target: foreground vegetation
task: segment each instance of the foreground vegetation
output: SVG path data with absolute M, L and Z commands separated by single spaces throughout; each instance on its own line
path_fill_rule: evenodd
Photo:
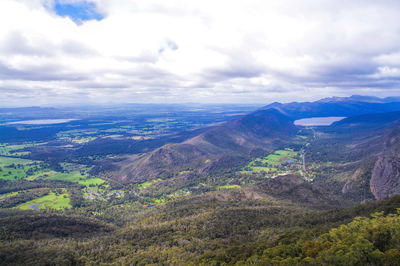
M 362 217 L 358 217 L 350 223 L 331 230 L 327 233 L 312 237 L 306 236 L 294 243 L 287 244 L 279 243 L 277 246 L 263 250 L 262 253 L 254 255 L 249 258 L 237 263 L 245 265 L 398 265 L 400 262 L 400 208 L 397 214 L 392 214 L 384 216 L 382 212 L 372 214 L 370 218 Z
M 0 224 L 3 229 L 0 233 L 0 259 L 4 265 L 14 264 L 23 265 L 126 265 L 130 264 L 137 265 L 289 265 L 397 265 L 400 261 L 399 252 L 400 216 L 397 210 L 400 206 L 400 196 L 384 201 L 365 204 L 357 207 L 319 211 L 308 207 L 267 198 L 256 200 L 249 198 L 245 201 L 239 189 L 222 191 L 168 203 L 139 212 L 134 206 L 104 208 L 101 212 L 88 215 L 72 209 L 62 213 L 44 212 L 0 211 Z M 118 220 L 124 224 L 113 223 Z
M 373 201 L 365 192 L 369 190 L 367 172 L 355 170 L 353 163 L 363 159 L 364 154 L 348 153 L 345 147 L 358 147 L 345 142 L 349 135 L 335 137 L 329 131 L 323 132 L 308 128 L 287 135 L 285 140 L 262 150 L 235 149 L 235 145 L 230 146 L 234 152 L 229 156 L 218 158 L 211 152 L 201 158 L 202 168 L 197 170 L 195 164 L 189 164 L 166 175 L 163 171 L 175 167 L 189 154 L 203 149 L 188 149 L 184 144 L 177 150 L 166 150 L 164 155 L 155 160 L 152 168 L 146 168 L 136 178 L 121 174 L 109 175 L 116 167 L 135 157 L 121 155 L 151 151 L 165 143 L 179 142 L 197 134 L 192 132 L 162 137 L 158 136 L 173 129 L 189 127 L 169 117 L 159 118 L 151 117 L 131 122 L 125 117 L 120 120 L 71 122 L 64 127 L 50 129 L 45 127 L 24 128 L 17 133 L 37 137 L 37 141 L 21 142 L 2 141 L 0 153 L 0 264 L 11 265 L 400 265 L 399 221 L 400 195 L 383 201 Z M 208 134 L 207 143 L 222 143 L 230 135 Z M 266 136 L 259 134 L 246 139 L 251 147 L 259 147 L 264 143 L 256 141 Z M 353 198 L 343 196 L 342 188 L 355 190 Z M 258 125 L 257 117 L 242 126 Z M 42 135 L 47 129 L 52 136 L 43 140 Z M 244 128 L 240 127 L 235 131 L 240 138 Z M 169 162 L 164 170 L 160 164 L 164 159 Z M 347 185 L 348 174 L 352 181 L 364 181 Z M 161 174 L 146 175 L 154 168 Z M 361 200 L 367 200 L 367 204 L 357 205 Z M 192 119 L 189 129 L 196 126 Z M 222 132 L 232 133 L 232 127 L 227 130 Z

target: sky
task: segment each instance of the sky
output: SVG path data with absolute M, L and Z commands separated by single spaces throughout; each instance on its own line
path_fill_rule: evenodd
M 346 96 L 355 94 L 379 96 L 400 96 L 400 1 L 394 0 L 185 0 L 0 0 L 0 106 L 62 105 L 106 103 L 260 103 L 314 100 L 330 96 Z

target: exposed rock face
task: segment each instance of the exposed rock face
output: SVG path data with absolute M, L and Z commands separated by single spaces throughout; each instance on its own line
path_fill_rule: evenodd
M 372 177 L 370 181 L 370 187 L 372 192 L 376 199 L 381 200 L 389 197 L 396 194 L 400 194 L 400 157 L 380 156 L 376 162 L 372 173 Z
M 370 190 L 370 181 L 372 173 L 373 168 L 377 158 L 373 155 L 372 157 L 364 160 L 360 163 L 351 164 L 356 170 L 348 179 L 342 188 L 341 192 L 346 198 L 358 201 L 366 200 L 370 200 L 374 197 Z
M 372 176 L 370 182 L 370 188 L 375 198 L 380 200 L 387 198 L 396 194 L 400 194 L 400 125 L 396 125 L 393 129 L 387 136 L 385 140 L 384 151 L 379 157 L 375 164 L 372 172 Z

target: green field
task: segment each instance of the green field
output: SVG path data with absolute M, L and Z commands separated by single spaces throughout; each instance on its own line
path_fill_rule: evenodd
M 53 172 L 55 173 L 44 178 L 50 180 L 52 180 L 67 181 L 81 184 L 88 187 L 98 186 L 106 182 L 102 179 L 98 178 L 92 178 L 90 177 L 86 174 L 82 174 L 78 171 L 75 171 L 67 173 L 63 173 Z
M 51 170 L 47 169 L 43 169 L 43 170 L 38 172 L 33 175 L 28 176 L 24 179 L 32 181 L 33 180 L 42 179 L 46 177 L 47 176 L 52 175 L 58 172 Z
M 33 161 L 25 159 L 13 158 L 8 157 L 4 157 L 0 156 L 0 167 L 2 167 L 13 164 L 24 164 L 24 165 L 32 163 Z
M 241 173 L 253 173 L 251 172 L 257 173 L 261 172 L 272 173 L 277 173 L 287 171 L 299 162 L 298 153 L 290 149 L 283 150 L 277 150 L 272 153 L 260 158 L 257 158 L 250 162 L 249 162 L 247 166 L 242 169 Z
M 242 187 L 238 185 L 221 185 L 223 186 L 219 186 L 218 185 L 217 190 L 232 189 L 238 189 Z
M 30 147 L 46 144 L 47 143 L 29 143 L 17 145 L 9 145 L 6 143 L 1 143 L 0 146 L 0 155 L 5 156 L 22 156 L 30 154 L 30 152 L 26 151 L 19 151 Z
M 70 199 L 68 194 L 67 193 L 59 194 L 51 193 L 49 194 L 24 203 L 17 206 L 16 208 L 23 210 L 29 210 L 37 208 L 40 209 L 53 209 L 60 210 L 72 207 L 70 203 Z
M 145 189 L 159 182 L 164 181 L 161 179 L 156 179 L 154 180 L 148 181 L 140 184 L 136 187 L 140 190 Z
M 100 178 L 89 178 L 85 180 L 80 180 L 78 183 L 83 185 L 87 187 L 98 187 L 100 185 L 104 184 L 105 182 L 106 181 Z
M 168 202 L 168 200 L 163 198 L 155 198 L 151 199 L 151 202 L 161 204 L 167 202 Z
M 2 157 L 0 155 L 0 180 L 16 180 L 23 179 L 27 177 L 27 171 L 33 167 L 34 161 L 30 160 L 16 158 Z
M 256 166 L 252 166 L 250 167 L 252 172 L 277 172 L 278 170 L 278 168 L 270 167 Z
M 64 173 L 54 172 L 54 174 L 48 176 L 43 179 L 53 180 L 66 181 L 78 183 L 81 181 L 85 180 L 87 176 L 86 175 L 82 175 L 79 171 L 73 171 L 75 172 Z
M 15 192 L 12 192 L 4 194 L 0 194 L 0 199 L 4 199 L 15 196 L 15 195 L 19 194 L 19 191 Z
M 178 175 L 182 175 L 187 174 L 193 172 L 191 171 L 185 170 L 187 171 L 180 171 Z
M 94 188 L 98 190 L 106 189 L 105 180 L 97 177 L 93 177 L 86 173 L 91 169 L 84 165 L 68 163 L 60 163 L 65 172 L 63 173 L 49 169 L 43 162 L 35 161 L 25 159 L 5 157 L 0 157 L 0 180 L 7 180 L 11 181 L 25 179 L 30 181 L 42 179 L 47 180 L 53 180 L 66 181 L 80 184 L 88 188 Z M 10 194 L 1 198 L 12 196 L 14 196 Z
M 79 138 L 80 137 L 76 138 L 67 138 L 64 140 L 68 140 L 74 143 L 81 144 L 87 143 L 96 139 L 98 138 L 96 137 L 83 137 Z

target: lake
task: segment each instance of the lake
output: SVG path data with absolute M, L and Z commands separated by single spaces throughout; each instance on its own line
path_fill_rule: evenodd
M 15 124 L 35 125 L 41 125 L 58 124 L 65 123 L 77 120 L 78 119 L 38 119 L 34 120 L 28 120 L 12 122 L 6 123 L 10 125 Z
M 312 118 L 308 118 L 300 119 L 295 121 L 294 124 L 298 126 L 329 126 L 335 122 L 339 121 L 347 117 L 310 117 Z

